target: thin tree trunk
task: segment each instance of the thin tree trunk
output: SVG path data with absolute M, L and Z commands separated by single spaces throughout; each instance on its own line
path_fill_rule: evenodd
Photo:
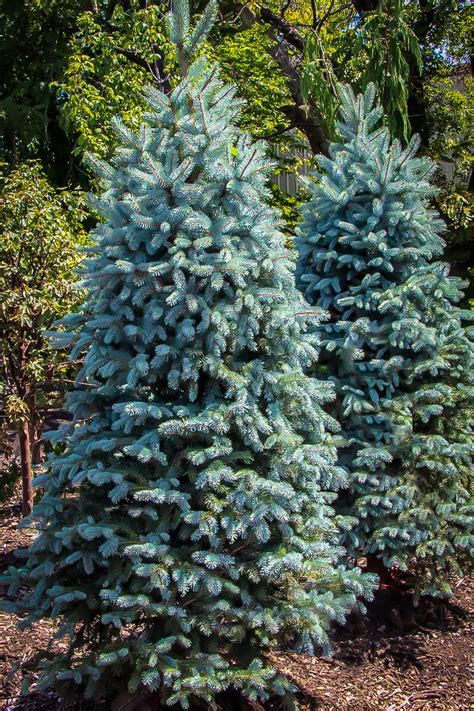
M 31 457 L 33 466 L 42 464 L 43 460 L 42 443 L 42 429 L 40 424 L 39 424 L 33 428 L 31 439 Z
M 31 513 L 33 506 L 32 468 L 30 446 L 30 436 L 29 427 L 27 422 L 20 423 L 19 434 L 20 456 L 21 463 L 22 483 L 22 515 L 26 516 Z
M 30 442 L 31 460 L 33 466 L 38 465 L 42 463 L 42 423 L 41 418 L 38 414 L 35 405 L 34 398 L 33 401 L 28 403 L 31 414 L 30 424 L 29 428 L 30 434 Z

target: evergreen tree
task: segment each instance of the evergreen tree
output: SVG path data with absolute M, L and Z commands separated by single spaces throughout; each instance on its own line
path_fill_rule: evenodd
M 265 204 L 269 166 L 262 148 L 233 125 L 240 107 L 233 88 L 222 84 L 216 65 L 191 57 L 209 29 L 216 6 L 212 2 L 193 29 L 184 0 L 169 18 L 170 39 L 175 45 L 183 78 L 169 96 L 150 88 L 146 121 L 137 135 L 117 121 L 121 144 L 110 164 L 94 161 L 107 189 L 95 205 L 105 221 L 97 227 L 82 283 L 89 295 L 80 313 L 66 319 L 58 342 L 73 341 L 71 359 L 86 355 L 67 403 L 75 421 L 60 434 L 66 449 L 50 460 L 48 473 L 37 480 L 47 491 L 32 513 L 43 531 L 28 550 L 25 568 L 9 571 L 12 591 L 23 585 L 31 589 L 14 608 L 30 623 L 44 617 L 60 618 L 59 634 L 70 639 L 69 649 L 48 661 L 41 685 L 84 685 L 88 696 L 117 688 L 117 675 L 131 689 L 160 690 L 162 702 L 187 704 L 196 696 L 212 703 L 215 694 L 232 686 L 251 698 L 284 692 L 286 682 L 267 666 L 262 653 L 273 644 L 288 641 L 304 652 L 327 644 L 331 620 L 342 621 L 359 594 L 370 594 L 372 580 L 340 566 L 337 527 L 330 504 L 345 475 L 339 468 L 331 430 L 336 425 L 321 406 L 331 395 L 329 384 L 308 378 L 303 369 L 317 358 L 317 339 L 305 331 L 320 318 L 317 310 L 308 308 L 294 284 L 293 266 L 278 227 L 278 215 Z
M 456 305 L 463 282 L 449 276 L 448 265 L 430 260 L 443 253 L 442 224 L 428 202 L 434 191 L 428 181 L 434 167 L 428 159 L 415 158 L 418 142 L 415 137 L 404 151 L 384 127 L 376 128 L 383 113 L 379 105 L 374 108 L 375 89 L 372 84 L 363 95 L 356 98 L 349 87 L 340 88 L 342 122 L 337 127 L 344 143 L 332 145 L 329 158 L 318 156 L 320 171 L 309 184 L 313 196 L 304 209 L 304 218 L 299 235 L 298 283 L 310 303 L 329 310 L 331 319 L 319 327 L 322 340 L 321 361 L 328 379 L 336 383 L 337 397 L 334 413 L 341 423 L 346 443 L 338 462 L 350 472 L 350 488 L 339 497 L 340 511 L 355 517 L 353 529 L 344 537 L 349 556 L 376 554 L 387 567 L 397 565 L 406 570 L 415 557 L 424 592 L 449 590 L 445 580 L 452 566 L 458 574 L 472 552 L 472 480 L 470 476 L 473 444 L 471 428 L 473 406 L 473 345 L 461 323 L 464 314 Z

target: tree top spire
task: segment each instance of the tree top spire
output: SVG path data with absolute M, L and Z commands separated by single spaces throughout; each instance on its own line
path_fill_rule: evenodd
M 167 15 L 167 22 L 168 34 L 170 41 L 176 46 L 176 56 L 183 74 L 186 75 L 190 59 L 196 52 L 200 45 L 204 42 L 213 26 L 217 13 L 218 5 L 217 0 L 210 0 L 204 11 L 193 27 L 191 21 L 189 0 L 173 0 L 171 12 Z

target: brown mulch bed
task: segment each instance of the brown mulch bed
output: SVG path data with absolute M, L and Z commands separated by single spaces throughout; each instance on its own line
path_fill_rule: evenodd
M 455 607 L 445 609 L 445 614 L 428 628 L 416 621 L 408 623 L 409 629 L 370 620 L 364 633 L 355 638 L 336 641 L 333 658 L 305 657 L 294 654 L 275 655 L 274 664 L 298 684 L 302 692 L 303 707 L 308 710 L 343 711 L 369 711 L 382 709 L 386 711 L 457 711 L 474 709 L 474 698 L 472 642 L 473 598 L 474 585 L 472 580 L 465 580 L 455 589 Z
M 415 614 L 405 596 L 383 589 L 370 607 L 367 621 L 362 625 L 357 619 L 338 632 L 333 657 L 310 657 L 281 652 L 271 654 L 272 664 L 300 686 L 300 707 L 306 711 L 462 711 L 474 708 L 472 641 L 474 606 L 474 581 L 466 579 L 457 583 L 453 600 L 448 605 L 435 601 L 423 600 Z M 14 663 L 24 664 L 39 650 L 45 650 L 54 626 L 47 621 L 36 624 L 32 630 L 17 631 L 15 616 L 0 612 L 0 709 L 11 711 L 89 711 L 110 709 L 110 704 L 89 704 L 79 699 L 75 703 L 63 701 L 52 692 L 31 693 L 26 697 L 20 696 L 21 672 L 9 673 Z M 14 551 L 27 545 L 35 535 L 33 531 L 18 530 L 19 506 L 9 503 L 0 508 L 0 572 L 15 562 Z

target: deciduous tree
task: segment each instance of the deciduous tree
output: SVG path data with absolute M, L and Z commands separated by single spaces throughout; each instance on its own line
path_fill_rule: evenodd
M 46 393 L 51 397 L 58 385 L 57 380 L 64 368 L 65 357 L 59 353 L 55 355 L 48 345 L 44 331 L 51 327 L 54 320 L 68 311 L 78 298 L 73 289 L 73 271 L 78 262 L 77 244 L 84 240 L 82 225 L 84 214 L 79 197 L 72 194 L 59 191 L 51 186 L 37 162 L 27 162 L 20 165 L 2 180 L 0 196 L 0 356 L 2 391 L 2 408 L 8 422 L 18 427 L 23 485 L 23 515 L 31 511 L 33 499 L 32 486 L 32 463 L 39 463 L 38 451 L 41 435 L 41 422 L 38 410 Z

